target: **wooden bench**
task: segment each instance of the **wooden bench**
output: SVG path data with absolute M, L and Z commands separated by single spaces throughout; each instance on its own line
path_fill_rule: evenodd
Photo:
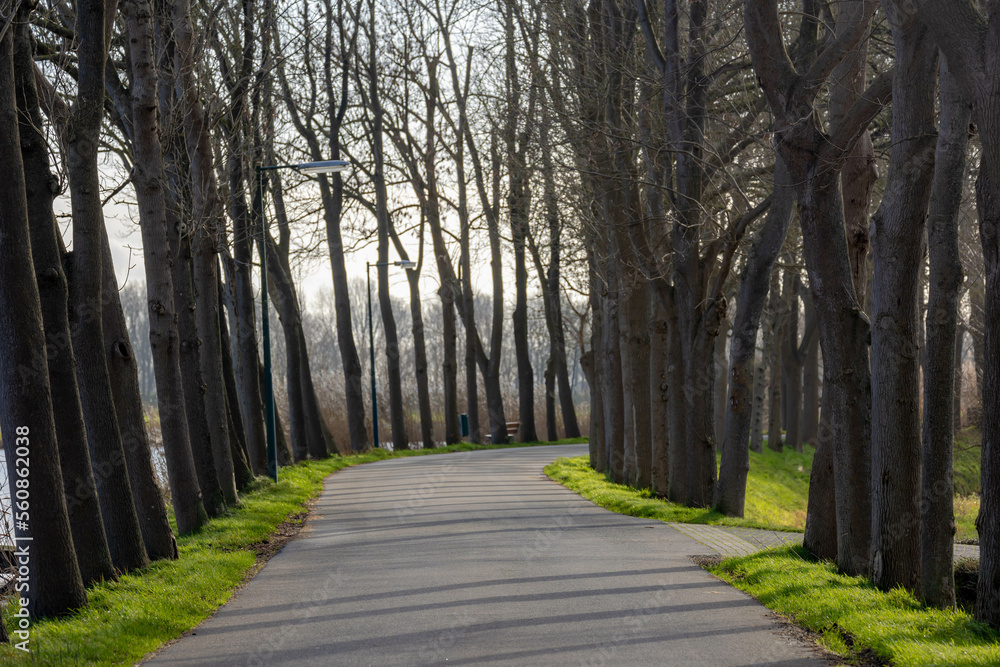
M 506 422 L 506 430 L 508 441 L 512 442 L 516 440 L 516 439 L 520 424 L 519 422 Z M 483 444 L 492 444 L 492 434 L 486 432 L 483 436 Z
M 514 441 L 517 436 L 519 428 L 520 423 L 516 421 L 514 422 L 506 422 L 506 429 L 508 441 Z

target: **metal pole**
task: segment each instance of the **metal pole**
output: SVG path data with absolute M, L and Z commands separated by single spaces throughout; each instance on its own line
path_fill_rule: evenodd
M 379 448 L 379 435 L 378 416 L 375 371 L 375 358 L 373 332 L 373 326 L 370 272 L 371 264 L 366 261 L 367 289 L 367 301 L 369 336 L 370 362 L 371 394 L 373 433 L 373 444 L 374 448 Z
M 264 356 L 264 407 L 266 427 L 268 470 L 268 475 L 277 483 L 277 457 L 271 358 L 270 347 L 267 278 L 266 228 L 263 201 L 263 170 L 261 166 L 256 166 L 257 192 L 255 199 L 257 206 L 257 214 L 261 229 L 259 253 L 261 268 L 262 314 L 263 352 Z

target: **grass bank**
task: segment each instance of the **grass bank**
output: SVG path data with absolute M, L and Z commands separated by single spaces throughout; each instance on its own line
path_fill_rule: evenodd
M 627 515 L 673 522 L 716 524 L 801 532 L 804 528 L 807 506 L 809 473 L 814 450 L 807 445 L 802 453 L 789 450 L 780 453 L 765 449 L 764 453 L 751 452 L 751 463 L 748 477 L 745 518 L 727 517 L 712 509 L 690 508 L 655 497 L 650 490 L 641 490 L 608 481 L 606 477 L 590 468 L 588 457 L 560 458 L 545 468 L 546 475 L 604 508 Z
M 678 522 L 729 525 L 799 532 L 804 531 L 808 498 L 808 485 L 814 448 L 806 444 L 802 453 L 787 449 L 780 453 L 765 448 L 763 453 L 750 452 L 750 458 L 744 519 L 727 517 L 711 509 L 690 508 L 655 497 L 652 492 L 610 482 L 604 475 L 591 469 L 587 457 L 560 458 L 544 470 L 549 477 L 606 509 L 633 516 Z M 979 508 L 980 435 L 976 429 L 966 429 L 955 438 L 955 516 L 957 541 L 977 543 L 979 537 L 974 524 Z
M 302 463 L 280 469 L 277 485 L 260 478 L 253 489 L 242 494 L 240 506 L 215 519 L 197 533 L 178 538 L 179 558 L 175 561 L 159 561 L 142 570 L 121 577 L 118 581 L 97 584 L 88 589 L 89 606 L 69 618 L 40 620 L 31 627 L 29 655 L 8 645 L 0 646 L 0 664 L 88 665 L 131 664 L 198 624 L 229 599 L 236 588 L 250 576 L 276 530 L 292 527 L 305 519 L 304 504 L 320 493 L 323 479 L 331 473 L 348 466 L 399 457 L 544 444 L 567 444 L 586 440 L 569 440 L 556 443 L 533 443 L 509 445 L 456 445 L 451 447 L 390 453 L 384 450 Z
M 966 611 L 927 609 L 910 593 L 900 589 L 882 593 L 862 578 L 839 575 L 832 564 L 812 561 L 800 547 L 786 548 L 728 560 L 708 569 L 713 573 L 756 598 L 766 606 L 819 634 L 821 643 L 854 664 L 891 664 L 899 667 L 942 665 L 958 667 L 1000 664 L 1000 634 L 975 620 Z

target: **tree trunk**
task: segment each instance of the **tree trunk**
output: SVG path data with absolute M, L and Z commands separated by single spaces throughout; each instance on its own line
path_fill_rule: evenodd
M 104 5 L 100 2 L 80 4 L 77 20 L 80 41 L 79 54 L 78 96 L 67 136 L 67 155 L 73 223 L 73 269 L 70 278 L 70 301 L 72 309 L 72 335 L 83 407 L 101 510 L 113 562 L 116 568 L 126 571 L 146 566 L 149 562 L 142 539 L 124 458 L 124 449 L 115 411 L 106 359 L 102 319 L 102 249 L 104 221 L 97 161 L 104 100 L 104 68 L 107 55 Z
M 727 407 L 728 383 L 728 368 L 727 345 L 729 338 L 728 332 L 730 325 L 728 321 L 723 321 L 718 335 L 715 341 L 714 358 L 714 363 L 716 383 L 714 401 L 714 431 L 721 445 L 725 427 L 725 419 Z
M 184 406 L 184 393 L 181 375 L 179 341 L 171 276 L 166 206 L 163 192 L 164 180 L 163 153 L 157 125 L 156 78 L 152 54 L 151 10 L 147 1 L 129 0 L 125 5 L 131 34 L 135 35 L 132 46 L 132 98 L 135 132 L 134 148 L 136 159 L 134 186 L 139 205 L 150 319 L 150 342 L 154 365 L 161 430 L 175 516 L 179 534 L 194 532 L 208 521 L 196 475 Z
M 191 275 L 192 257 L 189 235 L 181 233 L 182 224 L 174 214 L 177 209 L 172 209 L 167 215 L 167 230 L 170 243 L 171 269 L 180 345 L 180 358 L 181 374 L 184 388 L 185 410 L 191 447 L 204 505 L 209 517 L 220 516 L 226 508 L 213 454 L 214 447 L 205 401 L 205 388 L 201 370 L 200 343 L 195 316 L 195 302 Z
M 841 184 L 848 249 L 856 300 L 864 307 L 866 303 L 866 288 L 868 280 L 867 259 L 869 248 L 869 212 L 872 190 L 879 177 L 869 130 L 865 129 L 853 147 L 847 154 L 841 170 Z M 839 123 L 858 98 L 863 95 L 866 88 L 866 79 L 868 39 L 864 38 L 848 53 L 833 71 L 829 105 L 831 125 Z M 836 34 L 845 34 L 863 13 L 866 0 L 847 0 L 841 4 L 836 23 Z
M 915 12 L 887 11 L 896 50 L 896 66 L 893 81 L 892 145 L 885 194 L 872 226 L 874 271 L 872 298 L 871 372 L 872 418 L 872 515 L 871 572 L 875 585 L 887 591 L 898 586 L 917 592 L 920 572 L 920 453 L 919 374 L 920 370 L 918 293 L 923 246 L 922 240 L 934 169 L 936 49 L 926 27 L 917 20 Z M 950 416 L 950 378 L 954 336 L 953 323 L 946 358 L 948 411 Z
M 369 37 L 369 60 L 367 64 L 369 104 L 372 116 L 369 134 L 374 161 L 374 173 L 373 180 L 375 188 L 378 247 L 377 290 L 385 340 L 385 349 L 389 390 L 390 418 L 394 451 L 409 449 L 409 440 L 406 432 L 402 394 L 398 336 L 389 289 L 389 231 L 391 224 L 389 219 L 387 187 L 384 169 L 383 136 L 383 110 L 381 104 L 376 65 L 376 35 L 374 31 L 375 0 L 370 0 L 369 7 L 371 18 Z
M 602 473 L 607 471 L 609 462 L 605 424 L 606 415 L 603 378 L 606 371 L 606 363 L 603 355 L 604 321 L 604 306 L 602 294 L 602 283 L 598 274 L 597 256 L 601 249 L 592 247 L 589 242 L 586 249 L 589 269 L 589 306 L 591 314 L 591 328 L 590 349 L 581 355 L 581 365 L 588 383 L 590 398 L 589 450 L 591 468 Z M 592 232 L 591 239 L 596 241 L 600 238 Z
M 953 433 L 959 433 L 963 427 L 962 418 L 963 413 L 962 409 L 963 371 L 963 348 L 965 328 L 958 321 L 956 329 L 956 341 L 953 368 Z
M 434 448 L 433 422 L 429 391 L 428 368 L 424 327 L 419 286 L 419 270 L 407 271 L 407 276 L 410 292 L 410 304 L 415 363 L 415 375 L 418 391 L 418 402 L 421 428 L 422 448 Z M 452 339 L 452 357 L 454 357 L 454 339 Z M 421 258 L 418 266 L 423 263 Z
M 264 412 L 260 382 L 257 370 L 258 358 L 258 345 L 256 336 L 254 295 L 252 280 L 254 230 L 247 204 L 243 169 L 244 149 L 235 127 L 230 133 L 227 149 L 227 161 L 230 195 L 230 216 L 233 221 L 234 264 L 231 282 L 235 347 L 235 357 L 240 409 L 244 424 L 250 464 L 255 475 L 265 475 L 268 471 L 267 448 Z
M 608 472 L 612 480 L 619 483 L 623 481 L 624 451 L 625 411 L 623 389 L 623 370 L 619 331 L 620 325 L 620 286 L 618 260 L 610 251 L 606 264 L 606 291 L 602 297 L 603 307 L 602 322 L 602 363 L 604 367 L 601 379 L 603 394 L 605 436 Z M 613 249 L 613 244 L 609 244 L 609 251 Z
M 686 408 L 683 359 L 676 303 L 673 299 L 673 290 L 669 289 L 667 293 L 670 297 L 665 304 L 668 324 L 668 365 L 667 369 L 669 424 L 668 457 L 668 497 L 672 502 L 681 503 L 686 501 L 688 484 L 687 473 L 687 434 L 688 424 Z
M 245 490 L 254 479 L 254 474 L 249 462 L 249 454 L 246 439 L 246 432 L 240 408 L 233 361 L 231 351 L 231 342 L 225 317 L 220 317 L 220 345 L 222 353 L 223 375 L 227 407 L 232 425 L 231 432 L 231 451 L 235 446 L 240 455 L 233 454 L 234 470 L 238 490 Z M 220 304 L 224 302 L 224 294 L 221 281 L 217 285 Z
M 961 333 L 958 327 L 958 304 L 963 278 L 958 239 L 958 217 L 963 189 L 970 110 L 948 68 L 946 60 L 942 58 L 939 66 L 940 114 L 927 228 L 930 278 L 926 338 L 926 364 L 924 370 L 924 415 L 922 429 L 920 555 L 920 595 L 927 605 L 947 608 L 955 605 L 953 546 L 955 529 L 954 518 L 953 449 L 956 426 L 960 419 L 960 395 L 955 392 L 956 380 L 960 388 L 961 356 Z
M 630 383 L 629 391 L 631 398 L 633 421 L 632 419 L 634 477 L 625 477 L 631 485 L 641 489 L 652 488 L 652 474 L 653 456 L 652 447 L 651 394 L 650 338 L 649 323 L 651 319 L 649 290 L 642 276 L 636 276 L 637 284 L 633 286 L 628 302 L 629 376 L 625 381 Z
M 819 337 L 812 334 L 807 342 L 805 348 L 803 374 L 801 440 L 816 446 L 819 427 L 820 411 L 819 345 Z M 803 296 L 805 315 L 805 324 L 807 332 L 815 328 L 815 308 L 807 291 Z
M 775 270 L 771 272 L 770 281 L 769 327 L 771 344 L 768 364 L 769 368 L 768 399 L 768 429 L 767 434 L 768 448 L 774 451 L 781 452 L 783 448 L 781 428 L 781 369 L 784 341 L 782 322 L 782 302 L 779 277 L 779 272 Z
M 1000 626 L 1000 325 L 1000 214 L 1000 177 L 985 157 L 981 162 L 976 188 L 981 240 L 984 255 L 985 279 L 982 399 L 982 442 L 981 505 L 976 524 L 980 540 L 980 566 L 977 587 L 975 618 L 996 627 Z M 1000 141 L 991 147 L 1000 154 Z M 993 139 L 1000 139 L 998 132 Z
M 756 344 L 760 321 L 769 292 L 769 278 L 786 236 L 794 204 L 794 191 L 789 183 L 787 171 L 778 159 L 774 169 L 774 191 L 770 208 L 763 226 L 753 241 L 741 282 L 734 319 L 729 368 L 730 387 L 726 410 L 724 432 L 721 447 L 722 456 L 715 501 L 716 508 L 724 514 L 743 517 L 744 513 L 746 482 L 749 465 L 749 442 L 755 401 L 763 402 L 762 387 L 759 398 L 754 395 L 754 380 L 756 364 Z
M 836 561 L 838 544 L 833 442 L 832 438 L 833 432 L 826 420 L 826 392 L 824 392 L 824 399 L 823 415 L 817 435 L 816 448 L 810 473 L 806 521 L 803 543 L 804 548 L 819 559 Z
M 104 289 L 109 298 L 104 298 L 103 323 L 107 348 L 106 355 L 115 406 L 122 438 L 133 500 L 147 554 L 151 560 L 174 559 L 178 556 L 176 541 L 169 523 L 163 495 L 157 484 L 153 468 L 142 400 L 139 388 L 134 352 L 131 345 L 126 321 L 118 294 L 118 285 L 113 269 L 113 260 L 106 232 L 102 241 L 104 265 Z
M 802 452 L 802 442 L 800 432 L 800 426 L 802 395 L 802 364 L 803 360 L 799 347 L 799 302 L 796 288 L 799 282 L 799 276 L 786 270 L 784 274 L 785 282 L 783 291 L 786 302 L 784 336 L 785 347 L 782 352 L 782 401 L 785 429 L 785 444 L 791 446 L 798 452 Z
M 798 73 L 782 45 L 780 24 L 775 3 L 757 3 L 744 1 L 745 32 L 753 64 L 775 119 L 775 144 L 796 186 L 805 260 L 815 306 L 825 371 L 824 402 L 829 409 L 822 419 L 831 425 L 836 493 L 839 568 L 852 575 L 867 571 L 871 525 L 870 379 L 868 344 L 870 326 L 856 298 L 844 224 L 843 200 L 839 186 L 839 169 L 844 158 L 886 99 L 885 77 L 857 101 L 828 135 L 821 130 L 815 107 L 815 95 L 827 77 L 821 72 Z M 826 54 L 834 60 L 848 56 L 868 32 L 875 3 L 865 2 Z
M 44 327 L 48 375 L 52 404 L 60 406 L 53 413 L 63 488 L 77 562 L 84 585 L 105 579 L 112 580 L 116 577 L 103 524 L 92 468 L 78 386 L 68 318 L 68 287 L 61 261 L 62 253 L 52 207 L 53 199 L 59 188 L 58 180 L 50 173 L 48 154 L 34 81 L 34 67 L 30 29 L 27 19 L 28 6 L 24 3 L 19 10 L 14 35 L 14 77 L 18 107 L 18 129 L 24 172 L 27 220 L 30 232 L 30 246 Z
M 546 363 L 544 374 L 545 402 L 546 428 L 546 440 L 551 442 L 558 439 L 558 434 L 556 416 L 556 399 L 555 359 L 550 355 Z
M 39 294 L 34 282 L 24 176 L 19 141 L 13 61 L 14 31 L 9 28 L 0 35 L 0 161 L 6 168 L 6 177 L 0 180 L 0 336 L 4 341 L 4 354 L 0 355 L 0 421 L 8 475 L 15 498 L 18 485 L 31 488 L 30 515 L 26 525 L 15 521 L 14 532 L 17 539 L 31 538 L 32 542 L 20 542 L 30 553 L 27 599 L 29 613 L 36 617 L 65 614 L 88 604 L 75 554 L 60 467 L 46 359 L 45 339 Z M 0 13 L 11 18 L 14 10 L 10 0 L 0 0 Z M 88 16 L 97 11 L 81 6 L 81 16 Z
M 663 303 L 650 291 L 649 346 L 649 359 L 650 407 L 649 414 L 651 446 L 651 488 L 657 496 L 667 498 L 669 493 L 669 433 L 670 423 L 669 400 L 669 324 Z

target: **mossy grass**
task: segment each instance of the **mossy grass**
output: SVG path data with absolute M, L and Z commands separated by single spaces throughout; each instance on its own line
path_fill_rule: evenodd
M 174 561 L 159 561 L 142 570 L 125 575 L 116 581 L 97 584 L 88 589 L 89 606 L 66 618 L 37 620 L 30 628 L 30 654 L 16 649 L 11 645 L 0 646 L 0 664 L 85 665 L 131 664 L 200 623 L 230 598 L 236 588 L 250 575 L 258 558 L 254 546 L 268 540 L 282 522 L 302 522 L 304 504 L 319 493 L 326 475 L 349 466 L 392 458 L 496 448 L 587 442 L 579 439 L 547 443 L 515 443 L 511 445 L 471 445 L 466 443 L 433 449 L 390 452 L 383 450 L 302 463 L 281 468 L 277 485 L 261 478 L 241 496 L 240 506 L 211 521 L 201 531 L 178 538 L 179 558 Z M 9 632 L 15 630 L 7 613 Z
M 906 590 L 879 591 L 863 578 L 838 574 L 832 564 L 814 561 L 799 547 L 785 547 L 749 556 L 729 559 L 709 568 L 713 573 L 756 598 L 766 606 L 819 634 L 821 643 L 853 664 L 891 664 L 899 667 L 937 665 L 957 667 L 1000 664 L 1000 633 L 974 620 L 967 611 L 929 609 Z

